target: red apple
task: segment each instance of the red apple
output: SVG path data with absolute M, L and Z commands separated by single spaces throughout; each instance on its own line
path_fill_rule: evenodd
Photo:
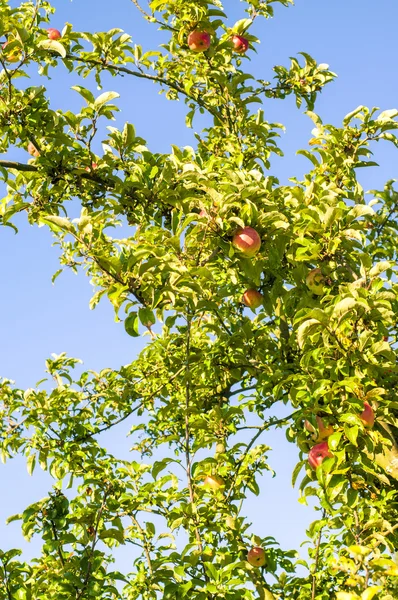
M 89 171 L 93 170 L 97 169 L 98 166 L 97 163 L 93 162 L 91 165 L 91 168 L 88 166 L 85 167 L 85 169 L 87 172 L 91 172 Z
M 60 31 L 56 29 L 52 28 L 49 28 L 47 29 L 48 37 L 50 40 L 57 40 L 61 38 L 62 36 Z
M 242 297 L 242 303 L 243 303 L 248 307 L 252 309 L 256 309 L 260 306 L 261 306 L 263 302 L 263 298 L 262 294 L 258 291 L 254 289 L 249 289 L 244 292 L 244 293 Z
M 222 477 L 221 477 L 217 475 L 207 475 L 204 481 L 204 486 L 207 490 L 216 491 L 221 489 L 225 487 L 225 483 Z
M 242 252 L 245 256 L 250 257 L 254 256 L 259 250 L 261 246 L 261 240 L 259 235 L 256 230 L 251 227 L 245 227 L 239 230 L 234 236 L 232 242 L 235 247 Z
M 8 62 L 12 63 L 20 61 L 22 57 L 22 51 L 20 47 L 15 47 L 12 49 L 7 51 L 7 47 L 10 43 L 10 41 L 6 41 L 2 46 L 3 53 L 4 53 Z
M 27 148 L 28 153 L 33 156 L 36 157 L 40 156 L 40 152 L 39 151 L 32 142 L 29 142 Z
M 320 268 L 315 268 L 309 272 L 306 278 L 306 284 L 309 289 L 313 294 L 320 295 L 324 292 L 324 285 L 325 279 Z
M 329 442 L 325 441 L 315 445 L 309 452 L 308 461 L 311 467 L 315 469 L 322 464 L 323 460 L 327 457 L 331 457 L 333 456 L 329 450 L 328 443 Z
M 249 47 L 249 43 L 247 39 L 240 35 L 236 34 L 232 36 L 232 42 L 234 49 L 237 53 L 243 54 L 247 51 Z
M 369 403 L 365 401 L 364 404 L 364 409 L 360 416 L 361 421 L 363 422 L 364 426 L 368 428 L 372 428 L 374 424 L 375 419 L 375 415 L 373 410 Z
M 247 560 L 252 566 L 257 567 L 261 567 L 265 565 L 266 561 L 266 557 L 264 549 L 260 547 L 254 547 L 248 552 L 247 556 Z
M 188 45 L 191 51 L 198 52 L 203 52 L 209 49 L 211 42 L 211 37 L 209 33 L 204 31 L 197 29 L 191 32 L 188 36 Z

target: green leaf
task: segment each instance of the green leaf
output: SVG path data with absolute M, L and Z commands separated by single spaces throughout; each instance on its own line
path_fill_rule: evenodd
M 377 263 L 376 264 L 376 265 L 370 269 L 369 274 L 370 277 L 375 277 L 379 275 L 381 273 L 385 271 L 393 266 L 393 263 L 389 261 L 381 261 Z
M 36 463 L 36 456 L 37 455 L 33 454 L 27 457 L 27 470 L 29 475 L 31 476 L 33 473 Z
M 115 528 L 105 530 L 101 531 L 100 536 L 99 534 L 100 539 L 113 539 L 117 540 L 120 544 L 124 544 L 125 543 L 123 531 L 120 530 Z
M 366 589 L 363 593 L 362 591 L 361 600 L 372 600 L 376 594 L 377 594 L 383 590 L 383 586 L 373 586 Z
M 110 91 L 109 92 L 105 92 L 100 95 L 94 102 L 94 107 L 97 111 L 99 109 L 105 104 L 116 98 L 120 98 L 120 94 L 116 92 Z
M 37 46 L 42 49 L 55 51 L 56 52 L 64 58 L 66 57 L 66 51 L 64 47 L 59 41 L 46 39 L 48 40 L 43 40 L 38 43 Z
M 357 438 L 359 429 L 358 426 L 354 425 L 355 426 L 350 427 L 346 424 L 344 427 L 344 431 L 346 436 L 351 443 L 356 446 L 357 446 Z
M 40 220 L 41 223 L 46 224 L 55 232 L 59 230 L 59 229 L 66 232 L 71 233 L 75 233 L 75 229 L 73 225 L 67 218 L 54 215 L 46 215 L 45 217 L 41 217 Z
M 304 345 L 305 341 L 311 333 L 315 330 L 320 327 L 320 322 L 316 319 L 309 319 L 300 325 L 297 331 L 297 343 L 301 349 Z
M 91 91 L 81 86 L 77 85 L 71 87 L 71 90 L 72 89 L 76 91 L 85 99 L 88 104 L 94 104 L 95 100 L 94 96 Z
M 356 108 L 356 109 L 349 113 L 344 117 L 343 122 L 344 126 L 347 126 L 353 118 L 357 116 L 364 108 L 365 107 L 361 105 Z
M 137 312 L 131 312 L 125 320 L 124 323 L 125 329 L 128 334 L 133 337 L 139 337 L 139 320 Z

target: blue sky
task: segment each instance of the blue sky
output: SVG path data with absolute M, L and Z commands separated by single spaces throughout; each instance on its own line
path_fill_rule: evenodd
M 84 275 L 62 274 L 52 286 L 51 277 L 58 267 L 57 251 L 47 230 L 30 227 L 23 219 L 19 219 L 20 235 L 7 228 L 0 229 L 0 270 L 1 274 L 0 321 L 3 342 L 0 348 L 0 375 L 16 380 L 18 387 L 31 387 L 43 377 L 45 359 L 52 353 L 65 353 L 82 359 L 86 369 L 116 368 L 131 362 L 146 342 L 146 337 L 137 341 L 125 334 L 122 324 L 115 324 L 112 306 L 103 301 L 95 311 L 90 311 L 88 305 L 92 289 Z M 322 93 L 316 109 L 324 121 L 339 125 L 343 116 L 361 104 L 389 109 L 398 106 L 398 83 L 396 65 L 396 24 L 398 20 L 398 4 L 392 0 L 380 0 L 377 4 L 364 0 L 297 0 L 296 6 L 288 9 L 276 8 L 276 18 L 268 21 L 257 19 L 254 32 L 262 41 L 246 68 L 259 78 L 270 79 L 275 64 L 289 65 L 289 57 L 300 51 L 307 52 L 320 62 L 327 62 L 339 78 Z M 247 501 L 246 513 L 255 523 L 254 532 L 260 535 L 275 535 L 284 547 L 297 547 L 304 538 L 304 529 L 316 516 L 313 511 L 297 503 L 298 491 L 292 489 L 290 482 L 291 472 L 297 459 L 297 451 L 285 441 L 283 433 L 277 431 L 262 440 L 274 448 L 270 462 L 277 472 L 276 479 L 264 478 L 261 496 Z M 107 78 L 103 90 L 117 90 L 121 95 L 116 126 L 122 126 L 125 121 L 132 122 L 153 151 L 167 152 L 173 143 L 180 146 L 194 144 L 193 131 L 184 127 L 184 103 L 172 103 L 157 94 L 156 85 L 138 80 Z M 134 41 L 147 49 L 156 48 L 164 36 L 143 21 L 130 0 L 72 0 L 56 0 L 57 11 L 50 25 L 61 30 L 65 22 L 71 22 L 76 30 L 105 30 L 119 26 L 132 35 Z M 48 476 L 37 471 L 30 479 L 23 459 L 16 459 L 0 469 L 3 493 L 0 505 L 0 536 L 2 549 L 23 545 L 18 523 L 4 527 L 5 518 L 45 495 L 50 488 Z M 294 98 L 283 101 L 267 101 L 265 105 L 266 118 L 287 126 L 280 143 L 286 157 L 275 158 L 271 172 L 285 182 L 292 176 L 300 176 L 308 166 L 306 159 L 295 154 L 299 148 L 306 148 L 313 122 L 295 107 Z M 81 82 L 61 65 L 48 85 L 52 108 L 78 110 L 81 98 L 69 88 Z M 386 180 L 397 176 L 397 154 L 386 144 L 375 147 L 375 160 L 381 164 L 381 168 L 364 170 L 360 174 L 364 189 L 381 188 Z M 131 441 L 125 438 L 125 429 L 106 437 L 105 443 L 109 450 L 127 457 Z M 243 5 L 237 0 L 225 0 L 225 9 L 231 16 L 230 24 L 243 16 Z M 29 156 L 22 150 L 12 150 L 6 157 L 25 161 Z M 25 555 L 33 556 L 37 547 L 30 543 Z M 91 80 L 84 84 L 98 94 Z

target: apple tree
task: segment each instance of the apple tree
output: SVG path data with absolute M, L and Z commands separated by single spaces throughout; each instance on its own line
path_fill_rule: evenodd
M 23 213 L 30 224 L 51 229 L 60 255 L 60 269 L 84 270 L 93 285 L 92 309 L 102 299 L 112 302 L 119 325 L 132 337 L 148 334 L 149 341 L 137 359 L 117 370 L 81 371 L 78 360 L 62 354 L 47 359 L 48 382 L 23 390 L 6 378 L 0 381 L 0 441 L 3 462 L 22 454 L 33 477 L 39 467 L 53 477 L 53 488 L 11 520 L 20 520 L 24 538 L 41 540 L 42 551 L 33 562 L 25 562 L 18 549 L 3 548 L 0 554 L 0 600 L 170 599 L 224 600 L 392 600 L 398 596 L 397 535 L 398 428 L 396 383 L 397 286 L 395 277 L 398 195 L 391 180 L 367 197 L 357 178 L 357 168 L 372 166 L 372 145 L 381 140 L 396 145 L 397 111 L 356 107 L 339 126 L 324 123 L 316 111 L 318 94 L 335 78 L 329 68 L 303 52 L 260 81 L 248 72 L 248 58 L 257 45 L 252 22 L 271 17 L 276 6 L 290 8 L 292 0 L 248 0 L 222 3 L 218 0 L 133 0 L 131 10 L 160 30 L 167 41 L 147 53 L 122 30 L 78 32 L 68 23 L 62 31 L 52 28 L 54 8 L 47 0 L 24 1 L 17 7 L 1 0 L 0 153 L 23 147 L 31 156 L 24 162 L 0 160 L 4 196 L 0 205 L 1 225 L 16 229 L 14 217 Z M 262 494 L 262 474 L 270 469 L 266 434 L 273 428 L 283 428 L 299 459 L 292 478 L 302 502 L 314 498 L 320 510 L 309 530 L 311 544 L 308 558 L 281 547 L 273 537 L 257 538 L 244 508 L 248 494 Z M 208 126 L 196 132 L 196 147 L 173 147 L 170 154 L 153 153 L 130 121 L 121 130 L 109 124 L 118 109 L 118 81 L 121 76 L 141 86 L 149 79 L 168 100 L 185 102 L 187 127 L 207 119 Z M 265 99 L 280 101 L 291 95 L 314 123 L 308 149 L 297 150 L 308 159 L 308 174 L 283 186 L 272 173 L 272 156 L 281 154 L 278 138 L 282 125 L 268 122 L 262 104 Z M 82 107 L 78 112 L 60 110 L 50 104 L 46 84 L 66 67 Z M 105 449 L 101 435 L 117 426 L 132 438 L 132 460 L 122 460 Z M 120 572 L 112 562 L 116 547 L 132 555 L 130 572 Z M 230 4 L 241 9 L 241 19 L 233 24 L 227 13 Z M 39 73 L 41 84 L 32 86 L 26 76 Z M 95 94 L 85 79 L 103 89 Z

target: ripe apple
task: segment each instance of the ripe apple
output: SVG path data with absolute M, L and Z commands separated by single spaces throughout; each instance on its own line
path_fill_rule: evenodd
M 364 409 L 360 416 L 360 418 L 366 428 L 372 428 L 374 424 L 375 419 L 375 415 L 373 410 L 369 403 L 365 401 L 364 404 Z
M 324 277 L 320 268 L 315 268 L 309 272 L 306 278 L 306 284 L 309 289 L 313 294 L 320 295 L 323 293 L 324 287 L 325 277 Z
M 188 36 L 188 45 L 191 51 L 198 52 L 203 52 L 208 50 L 211 44 L 211 37 L 208 32 L 199 30 L 200 29 L 194 29 Z
M 98 169 L 96 168 L 98 167 L 97 163 L 93 162 L 92 161 L 91 168 L 88 166 L 85 167 L 85 169 L 88 173 L 89 172 L 92 170 Z
M 239 230 L 234 236 L 232 242 L 235 247 L 242 252 L 245 256 L 250 257 L 254 256 L 259 250 L 261 246 L 261 239 L 259 235 L 256 230 L 251 227 L 245 227 Z
M 62 36 L 60 31 L 56 29 L 52 28 L 49 28 L 47 29 L 48 37 L 50 40 L 57 40 L 61 38 Z
M 329 442 L 325 441 L 315 445 L 310 451 L 308 457 L 308 461 L 311 467 L 315 469 L 322 464 L 323 460 L 327 457 L 331 457 L 333 456 L 329 450 L 328 443 Z
M 242 297 L 242 303 L 243 303 L 248 307 L 252 309 L 257 309 L 263 302 L 263 298 L 262 294 L 258 291 L 254 289 L 249 289 L 244 292 L 244 293 Z
M 247 39 L 241 35 L 235 34 L 232 38 L 232 42 L 234 49 L 237 53 L 243 54 L 247 51 L 249 47 L 249 43 Z
M 251 549 L 250 549 L 247 555 L 247 560 L 252 566 L 257 567 L 261 567 L 265 565 L 266 561 L 266 557 L 264 549 L 260 547 L 255 547 Z
M 204 481 L 204 486 L 207 490 L 216 491 L 221 489 L 225 487 L 225 483 L 222 477 L 221 477 L 217 475 L 207 475 Z
M 6 42 L 2 44 L 2 49 L 4 54 L 5 54 L 7 62 L 14 63 L 20 61 L 22 58 L 22 51 L 20 47 L 15 47 L 12 49 L 7 51 L 7 47 L 10 43 L 10 41 L 6 41 Z
M 36 157 L 40 156 L 40 152 L 39 151 L 32 142 L 29 142 L 27 148 L 28 153 L 33 156 Z

